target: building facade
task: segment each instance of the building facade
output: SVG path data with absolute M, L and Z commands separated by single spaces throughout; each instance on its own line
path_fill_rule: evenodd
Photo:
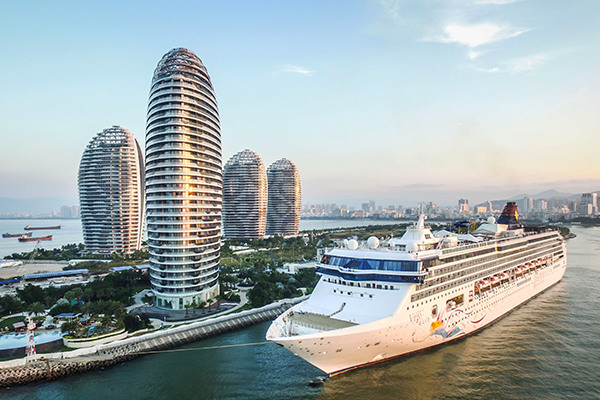
M 143 173 L 143 162 L 142 151 L 136 138 L 129 131 L 118 126 L 114 126 L 97 134 L 88 144 L 81 158 L 78 176 L 80 213 L 85 250 L 94 253 L 129 253 L 140 249 L 142 235 L 144 206 Z
M 598 212 L 598 208 L 597 193 L 582 193 L 581 198 L 581 203 L 584 209 L 585 209 L 585 214 L 583 215 L 588 215 L 597 214 Z M 591 211 L 590 213 L 589 209 L 588 205 L 591 205 Z
M 267 171 L 268 189 L 268 203 L 266 235 L 272 235 L 276 234 L 286 236 L 298 234 L 300 222 L 301 204 L 301 184 L 299 172 L 296 166 L 290 160 L 283 158 L 270 165 Z
M 187 305 L 207 300 L 218 294 L 218 274 L 220 251 L 222 194 L 222 169 L 220 125 L 217 103 L 210 77 L 203 63 L 192 51 L 177 47 L 165 54 L 154 71 L 148 105 L 146 133 L 146 184 L 147 218 L 151 284 L 157 306 L 172 309 L 183 309 Z
M 233 156 L 225 165 L 223 177 L 223 225 L 224 237 L 230 239 L 261 239 L 265 235 L 267 215 L 267 179 L 265 167 L 260 156 L 251 150 L 247 149 Z

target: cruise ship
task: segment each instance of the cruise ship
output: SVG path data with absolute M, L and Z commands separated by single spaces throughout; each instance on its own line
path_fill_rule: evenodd
M 316 267 L 320 279 L 309 298 L 280 315 L 267 330 L 266 339 L 279 344 L 331 376 L 353 369 L 381 362 L 459 339 L 484 328 L 558 282 L 565 272 L 567 261 L 565 241 L 558 231 L 548 229 L 526 230 L 519 223 L 516 203 L 508 202 L 497 222 L 492 216 L 472 233 L 458 234 L 445 231 L 433 232 L 425 226 L 424 215 L 399 238 L 392 238 L 380 246 L 377 238 L 371 237 L 363 247 L 355 240 L 347 241 L 345 248 L 337 248 L 325 253 Z

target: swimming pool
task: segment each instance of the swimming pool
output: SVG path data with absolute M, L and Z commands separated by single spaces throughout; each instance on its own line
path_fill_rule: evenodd
M 0 350 L 24 347 L 28 346 L 28 339 L 26 333 L 15 333 L 11 334 L 6 334 L 0 335 Z M 62 338 L 62 333 L 58 331 L 54 331 L 50 332 L 36 333 L 35 336 L 35 343 L 38 344 L 45 343 L 57 340 Z

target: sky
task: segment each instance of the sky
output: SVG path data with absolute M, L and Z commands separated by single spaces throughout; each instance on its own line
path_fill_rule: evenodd
M 219 105 L 224 163 L 236 153 L 247 148 L 259 153 L 266 166 L 285 156 L 296 164 L 301 174 L 303 203 L 335 203 L 353 205 L 372 199 L 380 204 L 413 205 L 420 201 L 433 201 L 441 205 L 455 205 L 459 198 L 468 198 L 470 204 L 552 189 L 571 194 L 600 189 L 600 7 L 599 1 L 481 0 L 209 1 L 0 1 L 0 198 L 63 197 L 77 201 L 77 171 L 85 146 L 98 132 L 117 124 L 131 131 L 144 147 L 146 109 L 152 74 L 162 55 L 174 47 L 185 47 L 197 53 L 209 71 Z

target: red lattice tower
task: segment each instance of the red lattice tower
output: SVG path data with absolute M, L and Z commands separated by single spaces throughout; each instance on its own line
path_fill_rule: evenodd
M 36 326 L 32 319 L 29 316 L 28 321 L 28 326 L 27 324 L 28 332 L 28 345 L 26 351 L 26 356 L 29 357 L 35 355 L 36 355 L 35 339 L 34 334 L 34 330 Z

